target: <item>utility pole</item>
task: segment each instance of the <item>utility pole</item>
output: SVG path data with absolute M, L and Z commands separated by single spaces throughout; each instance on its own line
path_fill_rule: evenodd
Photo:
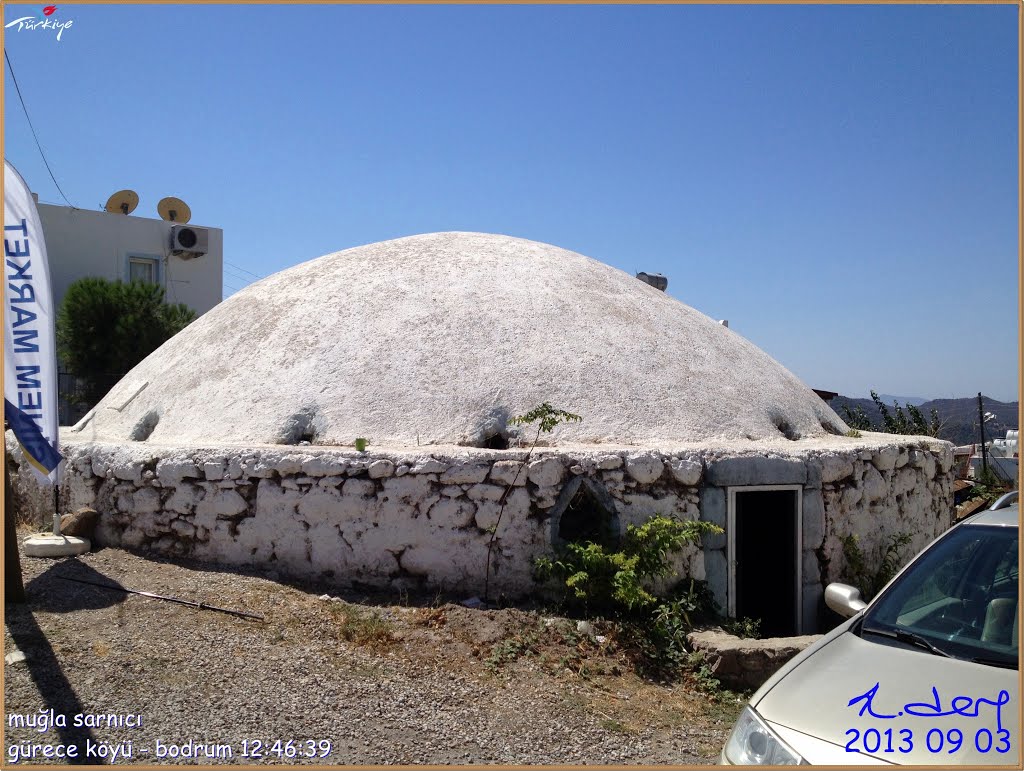
M 983 466 L 982 478 L 988 478 L 987 454 L 984 430 L 985 419 L 983 407 L 982 394 L 980 391 L 977 395 L 979 411 L 979 426 L 981 434 L 981 442 Z

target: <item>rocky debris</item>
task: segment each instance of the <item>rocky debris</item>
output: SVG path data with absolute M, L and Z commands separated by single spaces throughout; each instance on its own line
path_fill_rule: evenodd
M 83 538 L 91 540 L 100 515 L 96 510 L 88 507 L 81 507 L 74 512 L 62 515 L 60 525 L 60 530 L 63 535 Z

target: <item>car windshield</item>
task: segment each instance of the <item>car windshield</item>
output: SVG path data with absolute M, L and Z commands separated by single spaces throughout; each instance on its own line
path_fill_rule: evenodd
M 1016 668 L 1018 653 L 1018 527 L 963 525 L 953 530 L 918 559 L 867 611 L 861 627 L 861 634 L 906 644 L 922 650 L 992 665 Z

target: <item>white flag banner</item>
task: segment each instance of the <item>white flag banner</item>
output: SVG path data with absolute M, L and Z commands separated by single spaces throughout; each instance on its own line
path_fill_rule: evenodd
M 46 249 L 39 215 L 30 190 L 18 172 L 5 158 L 4 191 L 4 248 L 5 256 L 3 290 L 5 418 L 18 439 L 26 458 L 41 479 L 57 484 L 60 460 L 58 437 L 58 403 L 54 325 L 55 319 L 50 283 Z

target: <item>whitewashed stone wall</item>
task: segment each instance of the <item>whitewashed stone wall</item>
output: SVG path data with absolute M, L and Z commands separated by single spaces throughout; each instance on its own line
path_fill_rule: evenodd
M 92 506 L 102 514 L 96 540 L 102 544 L 229 565 L 272 567 L 287 575 L 369 586 L 432 587 L 475 595 L 482 590 L 488 540 L 498 515 L 500 497 L 514 479 L 526 451 L 368 452 L 316 447 L 178 448 L 71 441 L 62 446 L 67 459 L 62 509 Z M 912 532 L 916 551 L 951 524 L 951 447 L 946 443 L 907 442 L 849 450 L 806 450 L 796 454 L 736 452 L 708 449 L 675 452 L 633 449 L 538 449 L 508 497 L 493 555 L 492 587 L 513 597 L 533 592 L 532 559 L 552 552 L 560 514 L 582 478 L 614 507 L 621 530 L 659 513 L 726 524 L 726 489 L 731 486 L 798 483 L 803 489 L 803 564 L 805 629 L 814 630 L 824 583 L 838 579 L 843 569 L 840 537 L 856 533 L 868 552 L 891 533 Z M 708 582 L 724 608 L 727 582 L 726 536 L 717 535 L 677 557 L 680 572 Z M 29 470 L 22 466 L 18 481 L 21 490 L 31 489 Z M 46 495 L 22 495 L 27 505 L 45 505 Z

